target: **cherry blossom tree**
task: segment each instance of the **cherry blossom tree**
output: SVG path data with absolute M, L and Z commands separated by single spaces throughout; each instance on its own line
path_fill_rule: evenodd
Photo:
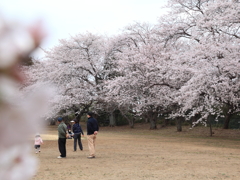
M 87 112 L 90 108 L 95 109 L 100 106 L 101 102 L 102 87 L 103 81 L 111 75 L 111 64 L 108 63 L 107 38 L 102 36 L 89 33 L 75 35 L 67 39 L 60 40 L 58 45 L 46 52 L 46 60 L 36 63 L 35 67 L 30 67 L 29 73 L 32 74 L 37 71 L 37 77 L 32 81 L 38 83 L 33 83 L 33 86 L 38 86 L 41 84 L 54 84 L 57 88 L 58 95 L 50 100 L 56 105 L 54 105 L 56 113 L 63 109 L 72 111 L 74 109 L 78 109 L 80 112 L 78 118 L 80 118 L 82 114 Z
M 158 115 L 169 111 L 169 108 L 176 104 L 174 100 L 174 95 L 181 86 L 189 77 L 185 75 L 185 79 L 174 81 L 173 77 L 178 75 L 178 70 L 173 65 L 168 53 L 164 48 L 164 39 L 156 34 L 156 29 L 148 24 L 135 23 L 135 24 L 127 27 L 125 32 L 119 37 L 114 40 L 114 48 L 115 52 L 114 55 L 117 65 L 117 69 L 120 75 L 113 80 L 106 82 L 109 90 L 107 97 L 109 99 L 118 102 L 119 108 L 123 107 L 134 115 L 140 115 L 147 114 L 150 121 L 150 129 L 156 129 L 156 120 Z
M 183 0 L 170 0 L 169 5 L 172 11 L 166 17 L 162 17 L 159 21 L 159 34 L 165 35 L 166 42 L 166 46 L 172 45 L 178 43 L 186 44 L 184 49 L 179 49 L 178 53 L 173 53 L 172 57 L 175 63 L 180 68 L 189 68 L 194 74 L 190 80 L 180 89 L 181 95 L 178 100 L 182 107 L 179 113 L 184 115 L 191 110 L 186 117 L 190 118 L 198 114 L 203 114 L 199 120 L 201 122 L 211 114 L 217 117 L 221 115 L 225 116 L 225 121 L 224 128 L 228 128 L 229 121 L 232 115 L 239 112 L 239 30 L 240 24 L 239 14 L 240 6 L 239 1 L 223 0 L 212 1 L 212 0 L 205 1 L 197 0 L 193 1 Z

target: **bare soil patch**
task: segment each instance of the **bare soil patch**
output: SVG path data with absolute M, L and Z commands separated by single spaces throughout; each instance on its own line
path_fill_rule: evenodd
M 42 136 L 44 143 L 41 148 L 41 154 L 34 154 L 39 160 L 39 168 L 33 180 L 61 180 L 66 179 L 77 180 L 81 179 L 126 180 L 181 180 L 185 179 L 192 180 L 220 180 L 224 179 L 235 180 L 239 180 L 240 174 L 240 130 L 230 130 L 214 129 L 214 137 L 209 137 L 209 129 L 201 127 L 190 130 L 189 127 L 184 127 L 182 132 L 177 132 L 175 127 L 153 130 L 149 130 L 147 124 L 137 124 L 133 130 L 126 126 L 116 127 L 101 127 L 97 137 L 96 150 L 96 159 L 87 159 L 88 153 L 87 139 L 83 136 L 82 140 L 84 151 L 73 152 L 73 139 L 67 139 L 67 158 L 63 159 L 56 159 L 59 154 L 57 142 L 57 126 L 48 126 Z M 86 129 L 83 123 L 83 129 Z

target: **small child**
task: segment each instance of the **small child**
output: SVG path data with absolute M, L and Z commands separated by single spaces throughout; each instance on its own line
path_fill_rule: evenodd
M 40 145 L 43 144 L 43 141 L 39 134 L 38 133 L 35 137 L 35 145 L 34 146 L 36 151 L 36 155 L 39 151 L 40 154 Z

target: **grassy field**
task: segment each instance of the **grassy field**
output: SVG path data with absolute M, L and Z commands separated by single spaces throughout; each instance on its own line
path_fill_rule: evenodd
M 82 136 L 82 140 L 84 151 L 73 152 L 73 139 L 67 139 L 67 158 L 63 159 L 56 159 L 59 154 L 57 143 L 57 126 L 48 126 L 42 136 L 44 143 L 41 154 L 34 154 L 39 160 L 39 168 L 33 180 L 57 180 L 68 179 L 75 180 L 79 179 L 128 180 L 184 180 L 182 179 L 193 180 L 197 179 L 206 180 L 221 180 L 225 179 L 234 180 L 239 180 L 240 176 L 240 130 L 234 130 L 213 129 L 214 133 L 213 137 L 209 137 L 209 128 L 197 127 L 193 129 L 189 129 L 189 127 L 183 127 L 183 132 L 177 132 L 175 127 L 162 128 L 155 130 L 149 130 L 149 124 L 136 124 L 135 128 L 131 130 L 128 126 L 112 127 L 101 127 L 97 137 L 96 150 L 96 159 L 87 159 L 88 153 L 87 138 Z M 86 129 L 83 123 L 81 128 Z

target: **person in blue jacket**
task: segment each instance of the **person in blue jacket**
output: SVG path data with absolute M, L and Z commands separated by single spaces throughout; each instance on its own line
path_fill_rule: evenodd
M 73 122 L 72 131 L 73 131 L 74 145 L 74 151 L 78 150 L 77 149 L 77 141 L 79 146 L 79 147 L 82 152 L 83 148 L 81 140 L 81 133 L 84 137 L 84 134 L 81 127 L 79 123 L 75 118 L 74 120 L 70 121 Z
M 88 119 L 87 124 L 87 133 L 88 145 L 90 153 L 91 154 L 87 157 L 90 159 L 95 158 L 95 144 L 97 133 L 98 135 L 99 128 L 97 120 L 94 117 L 93 119 L 93 114 L 92 112 L 88 112 L 87 115 Z

